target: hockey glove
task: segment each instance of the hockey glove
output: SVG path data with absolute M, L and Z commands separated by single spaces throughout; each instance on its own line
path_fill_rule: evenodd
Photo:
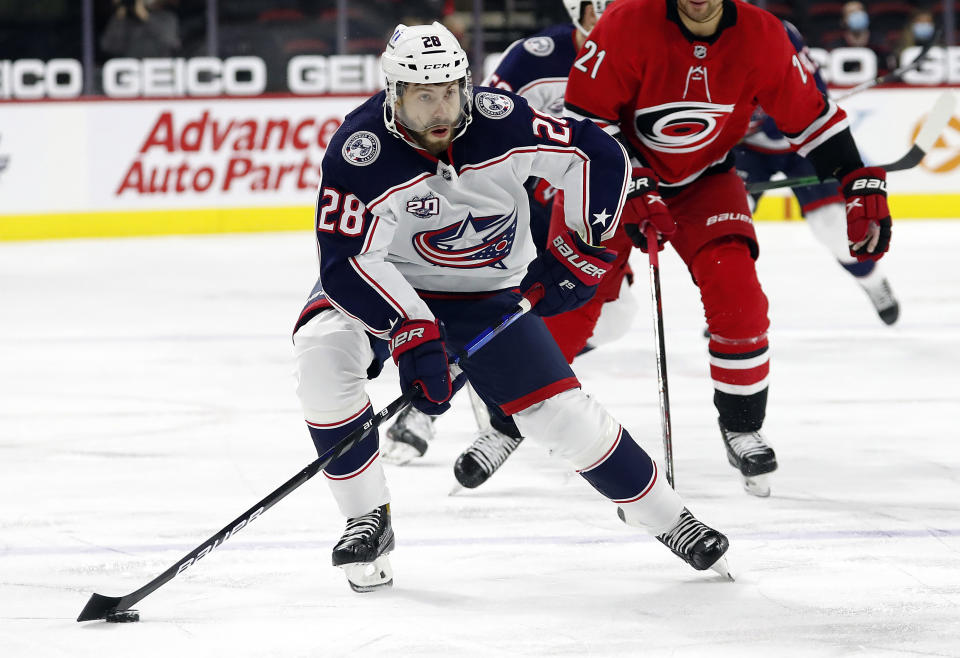
M 417 383 L 421 389 L 421 394 L 413 399 L 411 404 L 419 410 L 430 415 L 439 415 L 450 408 L 449 400 L 457 389 L 466 381 L 463 377 L 457 382 L 453 381 L 444 342 L 437 322 L 428 320 L 408 320 L 397 327 L 391 335 L 390 348 L 394 361 L 398 365 L 401 389 L 405 391 Z
M 520 289 L 524 294 L 535 286 L 541 286 L 545 292 L 543 298 L 534 308 L 534 312 L 543 317 L 552 316 L 577 308 L 587 302 L 595 293 L 600 280 L 609 268 L 608 264 L 617 258 L 615 252 L 586 244 L 576 232 L 568 230 L 552 239 L 546 249 L 528 265 L 527 272 L 520 284 Z
M 664 243 L 676 230 L 677 226 L 665 203 L 658 192 L 659 181 L 651 169 L 634 167 L 632 171 L 631 180 L 628 187 L 627 196 L 621 218 L 624 230 L 635 246 L 640 248 L 645 254 L 648 250 L 646 235 L 646 227 L 651 224 L 658 233 L 657 250 L 662 250 Z
M 888 249 L 891 239 L 892 223 L 887 201 L 885 171 L 879 167 L 865 167 L 854 170 L 842 179 L 841 184 L 846 202 L 847 230 L 850 252 L 858 261 L 879 260 Z

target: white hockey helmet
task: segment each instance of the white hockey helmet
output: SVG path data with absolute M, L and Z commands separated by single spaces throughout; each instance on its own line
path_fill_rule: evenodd
M 423 130 L 425 126 L 412 126 L 405 122 L 402 111 L 398 111 L 397 102 L 403 95 L 405 86 L 409 84 L 440 84 L 459 81 L 460 102 L 460 114 L 454 128 L 454 139 L 464 132 L 472 119 L 472 108 L 473 92 L 467 57 L 454 35 L 438 21 L 429 25 L 407 26 L 401 23 L 396 27 L 381 58 L 381 66 L 386 79 L 386 102 L 384 106 L 384 121 L 389 130 L 402 138 L 406 139 L 396 128 L 397 123 L 416 132 Z
M 564 6 L 570 16 L 572 22 L 581 33 L 586 37 L 590 32 L 584 28 L 580 21 L 582 13 L 582 5 L 587 4 L 591 4 L 598 19 L 609 4 L 612 4 L 613 0 L 563 0 Z

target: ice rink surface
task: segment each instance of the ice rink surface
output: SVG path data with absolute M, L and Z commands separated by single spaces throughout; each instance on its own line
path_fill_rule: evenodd
M 451 497 L 452 462 L 472 438 L 474 423 L 465 394 L 438 423 L 440 436 L 418 464 L 389 468 L 396 542 L 393 589 L 361 596 L 350 591 L 340 571 L 329 566 L 330 550 L 344 526 L 319 475 L 210 555 L 139 603 L 141 624 L 76 623 L 75 619 L 93 591 L 118 597 L 144 585 L 315 458 L 294 391 L 290 328 L 317 274 L 310 233 L 0 244 L 0 657 L 245 656 L 960 656 L 960 221 L 896 223 L 892 251 L 882 262 L 903 307 L 898 325 L 882 326 L 865 295 L 800 223 L 759 225 L 761 280 L 771 301 L 771 392 L 765 431 L 781 461 L 769 500 L 748 497 L 726 461 L 716 424 L 699 298 L 683 266 L 669 248 L 661 258 L 677 487 L 697 516 L 728 534 L 735 584 L 692 570 L 652 539 L 620 524 L 612 506 L 530 440 L 485 487 Z M 638 318 L 629 336 L 581 358 L 574 366 L 586 389 L 603 402 L 656 457 L 662 456 L 646 259 L 636 252 Z M 369 389 L 377 409 L 400 393 L 392 365 Z

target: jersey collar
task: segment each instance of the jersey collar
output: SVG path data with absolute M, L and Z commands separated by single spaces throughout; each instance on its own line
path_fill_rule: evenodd
M 685 38 L 691 43 L 697 42 L 711 44 L 715 43 L 724 30 L 735 25 L 737 20 L 737 8 L 736 3 L 732 0 L 723 0 L 723 10 L 721 19 L 715 32 L 711 35 L 707 37 L 695 35 L 686 28 L 681 19 L 679 13 L 676 0 L 666 0 L 666 4 L 667 18 L 676 24 Z

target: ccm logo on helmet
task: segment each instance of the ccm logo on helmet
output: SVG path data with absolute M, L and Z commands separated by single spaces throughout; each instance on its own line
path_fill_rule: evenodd
M 423 69 L 435 69 L 450 68 L 452 65 L 448 62 L 444 63 L 432 64 L 427 64 L 423 65 Z
M 599 279 L 607 272 L 607 269 L 602 268 L 581 258 L 579 260 L 576 251 L 566 243 L 563 236 L 559 235 L 551 242 L 557 251 L 568 263 L 571 269 L 578 270 L 589 276 Z
M 854 181 L 851 188 L 851 191 L 865 190 L 881 190 L 886 191 L 886 181 L 876 178 L 861 178 Z

